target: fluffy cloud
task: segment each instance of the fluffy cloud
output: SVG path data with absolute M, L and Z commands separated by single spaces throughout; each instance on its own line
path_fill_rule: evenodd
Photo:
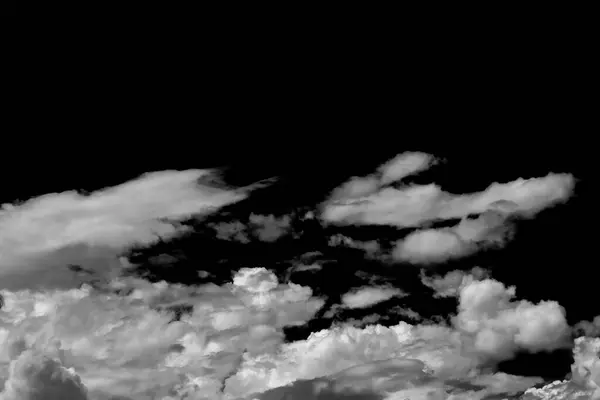
M 581 321 L 575 325 L 575 330 L 584 336 L 595 337 L 600 336 L 600 315 L 595 317 L 592 321 Z
M 596 398 L 600 398 L 600 339 L 596 339 L 581 337 L 575 340 L 574 357 L 574 363 L 572 367 L 572 380 L 577 383 L 581 384 L 588 389 L 594 390 Z
M 362 329 L 344 326 L 313 333 L 307 340 L 284 345 L 278 354 L 260 358 L 246 359 L 238 373 L 227 380 L 225 392 L 233 398 L 255 392 L 245 400 L 280 398 L 302 398 L 308 400 L 322 398 L 352 398 L 421 399 L 438 399 L 473 400 L 495 395 L 515 395 L 542 380 L 535 377 L 521 377 L 479 370 L 479 359 L 465 349 L 464 337 L 450 329 L 438 326 L 413 326 L 402 323 L 396 326 L 388 327 L 372 325 Z
M 295 383 L 285 390 L 315 390 L 320 394 L 387 393 L 395 398 L 464 393 L 465 399 L 476 399 L 497 393 L 511 393 L 526 388 L 523 378 L 493 374 L 479 370 L 482 362 L 507 358 L 517 349 L 536 351 L 558 347 L 565 324 L 563 312 L 551 302 L 536 304 L 513 301 L 514 289 L 491 280 L 462 279 L 458 290 L 459 308 L 454 327 L 400 324 L 389 327 L 370 325 L 362 329 L 344 325 L 313 333 L 305 340 L 284 344 L 282 327 L 306 323 L 323 306 L 323 299 L 313 298 L 311 289 L 290 283 L 282 284 L 265 268 L 246 268 L 237 271 L 230 284 L 189 287 L 162 282 L 154 284 L 132 278 L 116 280 L 108 289 L 128 289 L 125 296 L 97 292 L 89 287 L 76 290 L 37 292 L 5 292 L 5 306 L 0 312 L 0 342 L 4 343 L 0 364 L 33 351 L 55 361 L 53 366 L 75 370 L 92 398 L 107 399 L 122 396 L 137 399 L 152 394 L 169 400 L 184 397 L 205 399 L 234 399 Z M 174 321 L 167 309 L 183 303 L 193 305 L 191 312 Z M 595 368 L 587 359 L 581 358 L 580 365 Z
M 405 295 L 400 289 L 388 287 L 363 287 L 347 293 L 342 296 L 342 304 L 348 308 L 365 308 L 390 299 L 393 297 Z
M 543 301 L 537 304 L 533 304 L 525 300 L 516 302 L 512 300 L 515 294 L 515 287 L 506 288 L 501 282 L 489 279 L 480 281 L 469 281 L 461 288 L 459 296 L 459 312 L 455 319 L 455 326 L 463 332 L 473 335 L 474 346 L 477 351 L 495 359 L 504 359 L 511 358 L 518 349 L 534 352 L 554 350 L 565 346 L 570 330 L 565 317 L 565 311 L 558 303 L 551 301 Z
M 600 339 L 596 338 L 580 337 L 575 339 L 574 354 L 574 362 L 572 366 L 572 375 L 571 379 L 562 381 L 556 381 L 540 388 L 532 388 L 527 390 L 521 400 L 596 400 L 600 399 Z
M 487 278 L 489 274 L 487 271 L 479 267 L 475 267 L 469 271 L 465 271 L 457 270 L 449 272 L 443 276 L 436 276 L 430 277 L 426 276 L 424 270 L 421 270 L 421 280 L 423 284 L 435 290 L 434 297 L 446 297 L 457 296 L 460 290 L 466 283 L 475 279 L 479 280 L 483 278 Z
M 76 374 L 62 366 L 60 362 L 45 355 L 32 351 L 24 351 L 18 358 L 11 362 L 9 379 L 5 384 L 5 389 L 0 395 L 1 400 L 39 400 L 59 399 L 88 400 L 87 391 Z
M 556 302 L 546 301 L 535 304 L 525 301 L 514 301 L 515 289 L 490 279 L 477 280 L 471 276 L 462 275 L 460 282 L 453 286 L 453 294 L 459 297 L 458 312 L 451 327 L 427 324 L 414 326 L 403 322 L 394 326 L 370 325 L 362 329 L 345 324 L 313 333 L 305 340 L 282 345 L 277 352 L 259 357 L 246 356 L 237 372 L 225 381 L 225 392 L 234 397 L 253 392 L 257 393 L 291 384 L 299 380 L 309 381 L 339 373 L 349 368 L 387 360 L 419 360 L 431 378 L 428 384 L 410 388 L 395 387 L 398 397 L 421 394 L 434 393 L 440 396 L 455 392 L 458 384 L 464 396 L 455 398 L 474 399 L 500 393 L 515 393 L 525 390 L 529 385 L 541 382 L 538 378 L 531 380 L 480 370 L 512 357 L 518 350 L 533 352 L 550 351 L 567 345 L 570 329 L 566 322 L 564 311 Z M 321 381 L 309 383 L 303 382 L 290 386 L 289 390 L 324 387 L 328 390 L 335 386 L 328 377 L 326 384 Z M 373 379 L 385 386 L 388 393 L 393 385 L 402 385 L 392 377 L 384 378 L 375 373 Z M 358 385 L 360 390 L 374 390 L 372 385 Z M 368 371 L 370 367 L 366 366 L 360 371 Z
M 411 233 L 401 240 L 397 242 L 391 256 L 396 260 L 409 261 L 416 264 L 424 264 L 436 262 L 442 262 L 452 258 L 464 257 L 485 248 L 502 246 L 510 239 L 512 232 L 511 226 L 507 222 L 507 217 L 495 211 L 487 211 L 475 219 L 463 218 L 460 223 L 451 228 L 429 229 L 418 230 Z
M 208 285 L 197 287 L 159 283 L 153 284 L 132 278 L 115 281 L 103 293 L 89 287 L 64 291 L 26 292 L 4 292 L 5 306 L 0 312 L 0 341 L 3 345 L 0 364 L 31 350 L 50 358 L 77 372 L 90 394 L 90 398 L 107 399 L 120 396 L 136 399 L 151 395 L 160 398 L 188 393 L 198 396 L 206 395 L 211 400 L 220 398 L 223 381 L 236 372 L 244 357 L 258 357 L 274 353 L 283 340 L 283 327 L 303 324 L 323 306 L 323 300 L 313 297 L 310 288 L 292 284 L 279 284 L 274 275 L 261 268 L 240 270 L 233 278 L 233 282 L 224 286 Z M 175 321 L 169 310 L 184 303 L 192 309 Z M 119 296 L 111 292 L 123 289 L 129 294 Z
M 205 179 L 211 175 L 211 171 L 197 170 L 165 171 L 146 174 L 135 180 L 113 187 L 85 194 L 74 191 L 44 195 L 15 205 L 4 204 L 0 211 L 0 272 L 3 286 L 15 290 L 26 281 L 31 288 L 35 280 L 47 279 L 49 275 L 57 274 L 56 264 L 86 263 L 89 250 L 93 253 L 92 258 L 102 258 L 101 251 L 116 259 L 115 253 L 135 244 L 145 244 L 153 242 L 159 237 L 169 237 L 185 230 L 176 221 L 196 214 L 210 212 L 222 206 L 241 200 L 252 187 L 236 190 L 227 190 L 199 184 L 199 179 Z M 52 273 L 44 273 L 52 267 Z

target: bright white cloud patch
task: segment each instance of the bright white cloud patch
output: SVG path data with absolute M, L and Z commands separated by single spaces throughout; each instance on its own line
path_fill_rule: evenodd
M 135 244 L 153 243 L 159 237 L 168 237 L 181 232 L 184 228 L 175 222 L 193 215 L 210 212 L 220 207 L 243 199 L 248 189 L 240 190 L 225 190 L 199 184 L 199 179 L 208 177 L 212 172 L 200 170 L 165 171 L 146 174 L 135 180 L 113 187 L 82 195 L 75 191 L 43 195 L 16 205 L 4 204 L 0 211 L 0 272 L 3 287 L 14 289 L 27 282 L 30 288 L 36 283 L 30 280 L 43 280 L 56 273 L 59 268 L 71 263 L 85 263 L 88 250 L 97 258 L 102 256 L 99 252 L 114 258 L 116 252 Z M 49 268 L 53 273 L 44 275 Z
M 342 295 L 342 304 L 348 308 L 364 308 L 369 307 L 397 296 L 400 296 L 404 294 L 401 290 L 388 287 L 364 287 Z

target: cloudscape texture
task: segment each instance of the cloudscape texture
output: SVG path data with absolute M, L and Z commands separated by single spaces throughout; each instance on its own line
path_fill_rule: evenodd
M 283 168 L 279 174 L 269 169 L 251 173 L 215 169 L 156 170 L 109 187 L 54 192 L 4 203 L 0 209 L 0 399 L 173 400 L 325 400 L 489 400 L 493 399 L 552 400 L 600 399 L 600 311 L 592 291 L 593 271 L 587 277 L 573 255 L 577 248 L 572 242 L 586 183 L 575 169 L 537 166 L 532 170 L 480 168 L 476 177 L 464 173 L 471 165 L 453 167 L 454 157 L 421 151 L 403 151 L 330 172 L 325 163 L 309 171 Z M 569 295 L 570 283 L 577 284 L 582 296 Z

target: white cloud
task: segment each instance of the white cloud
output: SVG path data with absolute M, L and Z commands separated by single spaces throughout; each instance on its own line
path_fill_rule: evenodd
M 460 399 L 467 400 L 482 399 L 494 395 L 514 395 L 541 381 L 538 377 L 520 377 L 478 369 L 480 359 L 464 346 L 469 344 L 459 333 L 440 326 L 412 326 L 403 323 L 392 327 L 372 325 L 360 330 L 346 325 L 314 333 L 306 340 L 284 345 L 278 355 L 245 360 L 237 374 L 227 380 L 225 391 L 232 398 L 246 395 L 245 399 L 293 398 L 314 399 L 328 397 L 341 398 L 361 395 L 366 398 L 407 399 Z
M 432 156 L 428 154 L 419 152 L 403 153 L 379 167 L 378 170 L 381 174 L 380 185 L 385 185 L 402 179 L 407 176 L 420 172 L 428 168 L 436 162 Z
M 513 231 L 511 226 L 507 221 L 507 216 L 495 211 L 487 211 L 475 219 L 462 219 L 460 223 L 453 227 L 448 228 L 428 229 L 416 230 L 397 242 L 392 252 L 392 257 L 397 260 L 408 261 L 415 264 L 424 264 L 441 262 L 454 258 L 458 258 L 470 255 L 482 249 L 504 246 L 512 236 Z
M 600 399 L 600 338 L 592 338 L 580 337 L 575 340 L 574 357 L 574 363 L 572 367 L 572 371 L 573 375 L 572 380 L 577 383 L 581 384 L 588 389 L 595 391 L 595 395 Z
M 356 308 L 366 308 L 390 299 L 393 297 L 405 295 L 400 289 L 388 287 L 363 287 L 347 293 L 342 296 L 342 302 L 345 307 L 353 309 Z
M 333 201 L 340 201 L 358 199 L 364 198 L 377 192 L 380 187 L 402 179 L 407 176 L 414 174 L 426 169 L 435 162 L 434 158 L 426 153 L 418 152 L 409 152 L 401 154 L 385 163 L 378 168 L 377 172 L 365 177 L 353 177 L 332 192 L 330 199 Z
M 521 179 L 506 183 L 494 183 L 482 192 L 459 195 L 443 191 L 438 185 L 432 184 L 396 188 L 380 186 L 379 191 L 371 190 L 370 194 L 360 197 L 360 201 L 348 199 L 344 201 L 336 190 L 330 201 L 323 207 L 322 218 L 329 222 L 342 223 L 392 225 L 404 227 L 416 227 L 428 221 L 443 219 L 463 218 L 471 214 L 478 214 L 489 210 L 529 217 L 549 206 L 567 199 L 571 194 L 574 184 L 574 177 L 569 174 L 549 174 L 543 178 Z
M 88 399 L 87 391 L 78 376 L 71 371 L 62 366 L 60 362 L 40 353 L 28 350 L 22 353 L 18 358 L 11 362 L 10 369 L 10 375 L 5 385 L 5 389 L 0 395 L 1 400 L 38 400 L 59 399 L 84 400 Z
M 226 392 L 233 397 L 286 385 L 299 379 L 312 379 L 329 375 L 369 362 L 387 360 L 391 358 L 402 358 L 420 360 L 439 374 L 464 373 L 475 365 L 469 358 L 461 355 L 461 344 L 455 334 L 443 327 L 414 327 L 403 322 L 396 326 L 386 327 L 379 325 L 371 325 L 361 329 L 348 326 L 339 326 L 331 329 L 312 333 L 306 340 L 289 343 L 282 346 L 277 354 L 262 358 L 245 358 L 239 371 L 226 381 Z
M 241 288 L 250 292 L 258 293 L 269 292 L 278 286 L 278 279 L 270 272 L 264 268 L 241 268 L 235 275 L 233 279 L 233 284 L 237 287 Z
M 89 288 L 65 291 L 29 292 L 5 292 L 5 306 L 0 312 L 0 341 L 4 343 L 4 363 L 30 348 L 43 353 L 77 372 L 93 399 L 123 396 L 138 399 L 155 392 L 166 398 L 176 398 L 186 392 L 191 396 L 229 399 L 282 386 L 300 379 L 315 379 L 329 376 L 321 390 L 337 393 L 359 390 L 406 394 L 421 392 L 458 393 L 453 381 L 469 382 L 479 387 L 474 393 L 509 393 L 517 377 L 489 379 L 484 382 L 473 382 L 474 376 L 480 376 L 479 365 L 483 360 L 507 358 L 515 348 L 536 351 L 553 348 L 560 342 L 558 333 L 563 327 L 561 311 L 549 301 L 538 304 L 512 301 L 514 290 L 491 280 L 476 281 L 465 279 L 459 291 L 460 305 L 455 328 L 432 325 L 411 325 L 404 323 L 390 327 L 373 325 L 360 329 L 346 325 L 314 333 L 305 341 L 283 343 L 282 327 L 305 323 L 323 306 L 323 299 L 313 298 L 311 289 L 293 284 L 280 284 L 273 274 L 263 268 L 248 268 L 237 271 L 232 283 L 220 287 L 211 284 L 193 288 L 165 283 L 152 284 L 138 279 L 123 279 L 113 283 L 112 288 L 127 287 L 132 289 L 126 297 L 99 293 Z M 171 322 L 171 315 L 159 310 L 182 302 L 194 305 L 192 314 L 181 316 L 180 322 Z M 424 363 L 426 375 L 400 366 L 381 367 L 391 358 L 397 363 Z M 398 376 L 405 373 L 420 384 L 412 388 L 404 387 Z M 489 342 L 489 330 L 501 336 Z M 361 378 L 353 378 L 352 370 L 364 373 Z M 508 342 L 513 344 L 496 346 Z
M 459 257 L 472 253 L 475 247 L 470 243 L 465 241 L 450 229 L 427 229 L 417 231 L 410 234 L 396 245 L 393 251 L 392 255 L 394 259 L 410 261 L 414 263 L 423 263 L 443 261 L 447 259 Z
M 89 251 L 94 252 L 93 257 L 104 257 L 100 252 L 114 258 L 117 252 L 135 244 L 151 243 L 159 237 L 169 237 L 186 229 L 174 222 L 198 214 L 211 212 L 220 207 L 243 199 L 250 188 L 239 190 L 219 189 L 199 184 L 199 179 L 210 175 L 212 171 L 196 170 L 182 171 L 165 171 L 146 174 L 135 180 L 113 187 L 85 194 L 74 191 L 50 194 L 31 199 L 16 205 L 4 204 L 0 211 L 0 271 L 3 286 L 15 290 L 21 285 L 28 283 L 28 287 L 58 272 L 54 264 L 85 263 Z
M 460 290 L 459 299 L 459 312 L 455 320 L 455 324 L 458 329 L 473 336 L 474 344 L 477 351 L 495 359 L 504 359 L 511 358 L 516 350 L 521 349 L 533 352 L 554 350 L 565 346 L 570 330 L 566 320 L 564 309 L 557 303 L 553 301 L 542 301 L 536 305 L 524 300 L 516 302 L 512 300 L 515 294 L 515 287 L 506 288 L 502 283 L 489 279 L 480 281 L 467 281 Z
M 573 350 L 574 356 L 574 362 L 572 366 L 572 377 L 568 380 L 553 382 L 540 388 L 531 388 L 526 391 L 522 399 L 533 400 L 577 400 L 581 399 L 600 400 L 600 338 L 580 337 L 575 340 L 575 345 Z
M 570 331 L 562 307 L 551 301 L 543 301 L 537 304 L 514 300 L 515 289 L 490 279 L 477 280 L 473 277 L 463 275 L 452 284 L 452 294 L 459 296 L 459 308 L 452 327 L 427 324 L 414 326 L 403 322 L 395 326 L 370 325 L 362 329 L 345 324 L 311 334 L 308 339 L 282 345 L 277 352 L 259 357 L 245 357 L 238 371 L 226 381 L 225 392 L 234 397 L 284 386 L 298 380 L 308 380 L 330 376 L 348 368 L 389 359 L 403 359 L 418 360 L 424 364 L 432 377 L 428 384 L 411 388 L 421 393 L 457 393 L 455 384 L 468 381 L 470 388 L 460 386 L 465 399 L 475 399 L 498 393 L 513 394 L 526 389 L 529 385 L 540 382 L 539 378 L 528 379 L 500 374 L 490 375 L 490 369 L 496 362 L 512 358 L 517 350 L 533 352 L 549 351 L 566 346 Z M 396 388 L 398 396 L 418 393 L 405 388 Z M 381 386 L 401 384 L 378 377 Z M 327 391 L 333 387 L 328 380 Z M 299 383 L 303 388 L 307 383 Z M 480 370 L 485 366 L 487 372 Z
M 152 395 L 161 398 L 171 396 L 176 391 L 208 395 L 210 400 L 219 399 L 223 380 L 235 373 L 244 357 L 259 357 L 274 353 L 284 339 L 282 327 L 306 323 L 323 305 L 323 300 L 313 297 L 310 288 L 292 284 L 279 284 L 274 275 L 261 268 L 240 270 L 233 279 L 233 283 L 220 286 L 210 284 L 198 287 L 168 284 L 164 282 L 153 284 L 134 278 L 115 280 L 109 289 L 130 288 L 127 296 L 118 296 L 107 292 L 101 293 L 89 287 L 64 291 L 57 290 L 40 292 L 22 291 L 14 292 L 4 291 L 5 305 L 0 311 L 0 343 L 4 345 L 0 358 L 0 367 L 27 349 L 31 349 L 61 361 L 63 365 L 76 371 L 94 399 L 121 396 L 137 399 Z M 174 322 L 166 309 L 183 303 L 194 306 L 191 314 L 181 316 L 180 321 Z
M 419 264 L 437 263 L 453 258 L 465 257 L 485 248 L 504 246 L 512 237 L 513 231 L 511 221 L 516 217 L 532 217 L 541 210 L 566 200 L 571 196 L 575 181 L 573 175 L 551 173 L 544 177 L 517 180 L 506 183 L 494 183 L 481 192 L 466 194 L 456 194 L 445 192 L 437 184 L 417 185 L 394 188 L 385 185 L 393 180 L 400 179 L 406 174 L 417 172 L 428 167 L 434 158 L 422 153 L 398 155 L 397 160 L 380 167 L 387 179 L 378 181 L 379 188 L 371 187 L 359 197 L 353 196 L 344 197 L 344 193 L 349 192 L 348 185 L 354 187 L 362 178 L 355 178 L 340 187 L 322 207 L 321 217 L 328 222 L 343 224 L 367 224 L 419 228 L 426 224 L 441 220 L 462 219 L 457 225 L 451 227 L 418 229 L 397 242 L 391 254 L 392 259 Z M 367 178 L 374 186 L 375 179 L 373 175 Z M 475 214 L 477 218 L 469 218 Z
M 596 337 L 600 336 L 600 314 L 591 321 L 581 321 L 575 325 L 575 330 L 581 333 L 582 335 L 592 337 Z
M 276 240 L 290 231 L 291 227 L 291 218 L 289 215 L 285 215 L 278 218 L 273 215 L 268 215 L 250 214 L 249 219 L 250 225 L 254 228 L 254 232 L 261 241 L 271 242 Z
M 449 272 L 443 276 L 438 276 L 428 277 L 421 269 L 421 280 L 424 285 L 430 287 L 435 290 L 434 297 L 446 297 L 457 296 L 459 293 L 461 288 L 468 282 L 472 281 L 473 279 L 480 280 L 488 277 L 488 271 L 485 270 L 479 267 L 475 267 L 469 271 L 454 270 Z

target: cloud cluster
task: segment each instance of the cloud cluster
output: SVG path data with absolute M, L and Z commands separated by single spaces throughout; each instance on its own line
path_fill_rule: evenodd
M 327 378 L 327 384 L 317 379 L 335 374 L 346 369 L 390 359 L 400 362 L 404 360 L 419 360 L 430 374 L 426 384 L 422 382 L 416 387 L 407 388 L 391 374 L 388 378 L 365 375 L 387 387 L 386 392 L 395 384 L 398 393 L 406 396 L 412 390 L 443 395 L 456 391 L 456 386 L 462 387 L 463 399 L 483 398 L 490 394 L 519 392 L 540 381 L 490 373 L 482 371 L 500 361 L 512 358 L 517 351 L 551 351 L 568 345 L 570 330 L 565 318 L 564 311 L 556 302 L 546 301 L 534 304 L 524 300 L 514 301 L 515 290 L 491 279 L 477 280 L 474 276 L 453 274 L 461 277 L 449 287 L 438 286 L 444 294 L 459 297 L 458 313 L 453 319 L 453 326 L 427 324 L 414 326 L 403 322 L 394 326 L 369 325 L 361 329 L 345 324 L 310 334 L 309 339 L 286 344 L 267 356 L 245 358 L 238 372 L 226 381 L 225 391 L 235 397 L 251 392 L 261 392 L 301 381 L 284 390 L 315 390 L 319 387 L 331 388 L 340 386 Z M 375 390 L 372 385 L 359 385 L 357 380 L 353 391 Z M 508 390 L 513 383 L 518 389 Z M 468 391 L 465 382 L 469 382 Z
M 375 193 L 382 186 L 400 180 L 405 177 L 426 169 L 437 161 L 433 157 L 425 153 L 416 152 L 401 154 L 385 163 L 378 168 L 377 172 L 365 177 L 354 177 L 336 189 L 330 196 L 330 200 L 343 202 L 349 200 L 362 199 Z
M 515 287 L 506 287 L 500 282 L 490 279 L 479 281 L 475 280 L 467 281 L 460 290 L 459 297 L 459 311 L 455 319 L 455 326 L 463 332 L 473 335 L 474 347 L 478 352 L 496 359 L 504 359 L 511 358 L 516 351 L 520 349 L 532 352 L 551 351 L 568 345 L 567 341 L 570 337 L 570 328 L 567 323 L 564 309 L 555 301 L 545 301 L 535 304 L 525 300 L 513 301 L 515 294 Z
M 273 274 L 261 267 L 239 270 L 228 285 L 218 286 L 212 284 L 196 287 L 162 283 L 151 284 L 145 281 L 131 278 L 113 282 L 111 289 L 128 289 L 126 296 L 113 294 L 109 291 L 100 293 L 90 287 L 65 291 L 32 292 L 28 291 L 4 292 L 5 306 L 0 312 L 0 329 L 3 347 L 0 363 L 33 351 L 59 363 L 41 362 L 45 369 L 38 373 L 28 367 L 23 367 L 27 371 L 45 376 L 43 371 L 62 365 L 77 372 L 92 398 L 123 396 L 135 399 L 147 396 L 176 396 L 187 391 L 197 396 L 205 393 L 210 400 L 220 398 L 224 379 L 236 372 L 244 357 L 258 357 L 273 353 L 283 341 L 282 327 L 304 324 L 323 306 L 323 300 L 312 296 L 312 289 L 290 283 L 281 285 Z M 181 305 L 189 305 L 190 312 L 175 320 L 169 311 Z M 11 377 L 7 390 L 21 390 L 17 384 L 22 381 Z
M 38 282 L 60 273 L 55 266 L 77 263 L 86 264 L 88 256 L 93 260 L 103 257 L 102 253 L 116 259 L 115 253 L 133 245 L 153 243 L 160 237 L 167 238 L 186 230 L 177 221 L 198 214 L 210 212 L 223 206 L 243 199 L 252 187 L 236 190 L 223 189 L 199 184 L 199 180 L 210 176 L 213 172 L 206 170 L 187 170 L 183 171 L 165 171 L 148 173 L 135 180 L 113 187 L 85 194 L 74 191 L 44 195 L 15 205 L 4 204 L 0 210 L 0 272 L 2 287 L 14 290 L 26 287 L 32 287 Z
M 244 198 L 254 186 L 234 190 L 214 183 L 214 171 L 188 170 L 151 173 L 125 184 L 87 194 L 72 192 L 51 194 L 0 208 L 0 282 L 4 300 L 0 312 L 0 400 L 25 399 L 138 399 L 142 398 L 228 400 L 243 398 L 264 400 L 279 396 L 300 396 L 305 399 L 341 396 L 360 398 L 474 400 L 516 395 L 542 380 L 493 372 L 495 363 L 513 357 L 518 351 L 550 351 L 566 346 L 571 329 L 558 302 L 515 300 L 515 289 L 490 278 L 486 270 L 454 271 L 442 276 L 421 276 L 423 283 L 435 291 L 434 297 L 457 297 L 459 309 L 448 324 L 423 323 L 414 326 L 403 322 L 395 326 L 369 325 L 359 329 L 349 321 L 311 334 L 307 339 L 285 344 L 284 328 L 306 324 L 324 306 L 324 299 L 313 296 L 311 288 L 289 282 L 292 272 L 327 268 L 316 264 L 300 264 L 290 269 L 284 284 L 267 268 L 241 268 L 226 285 L 187 286 L 118 276 L 129 264 L 118 255 L 131 246 L 171 237 L 189 229 L 177 222 L 193 215 L 208 213 Z M 434 185 L 404 185 L 397 182 L 438 162 L 426 153 L 403 153 L 365 177 L 354 177 L 333 192 L 322 208 L 321 218 L 332 223 L 386 225 L 415 229 L 393 245 L 392 259 L 422 264 L 462 257 L 491 246 L 502 246 L 512 237 L 514 218 L 531 217 L 543 209 L 570 198 L 575 180 L 570 174 L 550 174 L 544 177 L 493 184 L 479 193 L 451 194 Z M 600 400 L 600 341 L 582 337 L 575 342 L 572 379 L 525 392 L 524 398 L 574 398 L 579 393 Z M 218 237 L 249 243 L 251 237 L 270 243 L 290 232 L 292 217 L 251 214 L 247 221 L 213 225 Z M 342 295 L 340 309 L 363 309 L 406 294 L 390 286 L 363 286 Z M 342 235 L 330 236 L 330 245 L 360 248 L 373 256 L 382 256 L 378 241 L 359 242 Z M 107 270 L 104 286 L 77 285 L 78 278 Z M 596 320 L 577 324 L 577 330 L 593 336 L 599 325 Z M 433 223 L 457 219 L 453 226 L 433 229 Z M 366 316 L 360 323 L 376 323 L 378 315 Z M 54 267 L 70 265 L 74 268 L 60 268 L 70 276 L 69 280 Z M 415 315 L 414 311 L 395 308 L 394 312 Z M 304 219 L 315 217 L 310 211 Z
M 232 398 L 248 396 L 244 399 L 298 398 L 309 399 L 325 398 L 398 399 L 446 399 L 467 400 L 482 399 L 494 395 L 512 395 L 522 392 L 534 384 L 542 382 L 540 378 L 514 376 L 480 369 L 480 360 L 471 352 L 465 350 L 465 338 L 455 331 L 441 326 L 426 325 L 414 326 L 401 322 L 399 325 L 388 327 L 373 325 L 360 329 L 348 326 L 339 326 L 331 329 L 313 333 L 308 339 L 284 345 L 276 355 L 246 360 L 237 374 L 227 380 L 225 390 Z
M 27 350 L 20 354 L 16 359 L 11 362 L 9 378 L 5 384 L 4 390 L 0 395 L 1 400 L 46 400 L 55 399 L 88 400 L 87 390 L 82 383 L 79 377 L 72 371 L 62 366 L 60 362 L 41 353 Z
M 540 388 L 530 388 L 523 395 L 522 400 L 596 400 L 600 399 L 600 339 L 596 338 L 582 337 L 575 339 L 575 343 L 573 351 L 574 355 L 574 362 L 572 366 L 572 375 L 571 379 L 553 382 Z
M 544 177 L 517 180 L 506 183 L 494 183 L 481 192 L 466 194 L 454 194 L 443 191 L 441 187 L 434 184 L 393 187 L 388 184 L 409 175 L 421 171 L 431 165 L 432 157 L 422 153 L 405 153 L 398 156 L 392 166 L 386 164 L 379 168 L 388 171 L 381 176 L 375 175 L 364 178 L 353 178 L 334 191 L 323 207 L 321 217 L 328 222 L 342 224 L 364 224 L 396 226 L 406 228 L 418 228 L 396 244 L 391 256 L 397 260 L 421 264 L 444 261 L 453 258 L 464 257 L 489 246 L 502 246 L 512 235 L 511 220 L 516 217 L 530 218 L 540 211 L 555 204 L 566 201 L 572 194 L 575 181 L 571 174 L 549 174 Z M 461 219 L 456 225 L 444 228 L 423 228 L 423 225 L 443 220 Z M 479 215 L 474 220 L 470 215 Z
M 468 271 L 455 270 L 449 272 L 443 276 L 436 275 L 431 277 L 425 274 L 424 270 L 421 270 L 421 280 L 424 285 L 434 289 L 434 297 L 451 297 L 458 296 L 460 290 L 468 281 L 472 281 L 473 279 L 480 280 L 489 277 L 489 272 L 486 270 L 479 267 L 475 267 Z
M 291 229 L 291 217 L 288 215 L 281 216 L 279 218 L 273 215 L 250 214 L 249 219 L 250 224 L 253 228 L 255 233 L 261 241 L 272 242 L 284 235 Z
M 600 336 L 600 314 L 591 321 L 581 321 L 575 325 L 575 330 L 584 336 L 595 337 Z
M 445 261 L 449 259 L 464 257 L 486 248 L 503 247 L 512 236 L 513 231 L 507 216 L 496 211 L 486 211 L 475 219 L 463 218 L 456 226 L 445 228 L 416 230 L 397 243 L 392 253 L 392 257 L 397 260 L 406 261 L 416 264 L 425 264 Z
M 247 223 L 238 220 L 234 221 L 216 223 L 211 226 L 216 232 L 219 239 L 236 241 L 242 243 L 249 243 L 252 238 L 265 242 L 274 242 L 291 231 L 292 219 L 291 215 L 284 215 L 280 217 L 270 215 L 252 214 L 249 215 Z

